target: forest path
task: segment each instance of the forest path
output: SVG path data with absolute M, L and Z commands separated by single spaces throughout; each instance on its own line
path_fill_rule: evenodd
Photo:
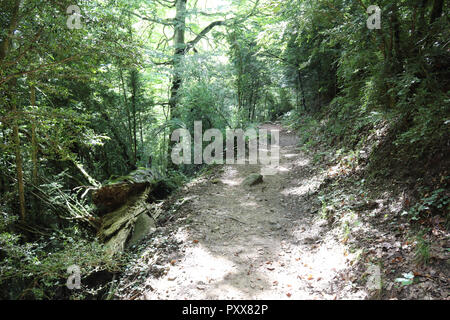
M 362 299 L 367 293 L 353 289 L 345 271 L 350 266 L 345 247 L 329 231 L 325 220 L 321 219 L 317 213 L 313 214 L 308 195 L 316 190 L 324 178 L 312 165 L 310 159 L 301 152 L 295 134 L 284 129 L 278 125 L 266 124 L 263 128 L 280 130 L 280 162 L 277 175 L 264 176 L 264 182 L 252 187 L 241 186 L 241 182 L 251 173 L 260 173 L 261 165 L 225 165 L 212 177 L 201 178 L 187 185 L 180 193 L 185 202 L 177 212 L 178 219 L 170 221 L 161 242 L 171 238 L 177 249 L 171 253 L 155 251 L 152 261 L 164 265 L 164 273 L 158 277 L 149 274 L 145 280 L 147 290 L 122 298 L 145 299 L 336 299 Z

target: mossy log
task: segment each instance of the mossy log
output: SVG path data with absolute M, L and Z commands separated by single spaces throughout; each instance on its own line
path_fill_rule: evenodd
M 261 174 L 253 173 L 254 174 L 250 174 L 242 183 L 243 186 L 253 186 L 255 185 L 263 182 L 263 177 Z
M 141 193 L 148 187 L 156 184 L 160 181 L 161 177 L 158 173 L 149 169 L 142 168 L 132 172 L 128 175 L 109 180 L 101 187 L 92 193 L 92 199 L 96 207 L 97 205 L 99 216 L 117 209 L 121 206 L 126 203 L 129 198 Z
M 158 217 L 161 212 L 161 205 L 154 201 L 159 199 L 155 194 L 166 194 L 169 187 L 164 181 L 157 179 L 153 174 L 149 175 L 141 168 L 139 173 L 134 172 L 128 176 L 119 178 L 97 190 L 93 195 L 93 201 L 101 211 L 101 225 L 97 234 L 100 241 L 104 242 L 111 255 L 124 250 L 128 247 L 136 244 L 146 236 L 154 231 L 156 227 Z

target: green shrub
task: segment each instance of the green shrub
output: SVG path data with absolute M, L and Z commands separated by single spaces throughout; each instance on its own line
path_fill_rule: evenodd
M 21 236 L 3 230 L 0 234 L 0 298 L 5 299 L 44 299 L 65 298 L 69 296 L 58 296 L 58 294 L 71 295 L 65 288 L 68 276 L 67 268 L 72 265 L 76 265 L 80 267 L 82 279 L 96 272 L 104 271 L 115 272 L 121 270 L 121 257 L 109 257 L 102 245 L 94 239 L 85 239 L 68 236 L 69 232 L 54 232 L 49 238 L 42 238 L 35 242 L 24 242 Z

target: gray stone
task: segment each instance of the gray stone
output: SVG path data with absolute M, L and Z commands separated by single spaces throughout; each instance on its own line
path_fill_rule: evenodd
M 277 231 L 282 229 L 282 226 L 280 224 L 277 224 L 273 225 L 270 229 L 273 231 Z
M 156 230 L 156 226 L 155 221 L 151 218 L 145 213 L 141 213 L 136 220 L 133 232 L 131 237 L 129 241 L 128 242 L 128 246 L 132 246 L 136 244 L 146 236 Z
M 260 174 L 254 173 L 250 175 L 242 182 L 242 185 L 247 186 L 252 186 L 263 182 L 263 176 Z

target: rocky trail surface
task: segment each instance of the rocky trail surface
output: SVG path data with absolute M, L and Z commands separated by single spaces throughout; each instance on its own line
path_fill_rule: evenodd
M 119 286 L 117 297 L 124 299 L 338 299 L 346 298 L 363 299 L 368 294 L 364 288 L 356 288 L 345 274 L 351 263 L 346 248 L 334 236 L 323 219 L 318 218 L 309 204 L 308 198 L 319 186 L 323 179 L 300 150 L 296 136 L 277 125 L 265 125 L 264 128 L 280 130 L 280 162 L 276 175 L 263 176 L 263 182 L 249 187 L 241 183 L 250 175 L 261 171 L 261 165 L 224 165 L 213 174 L 196 180 L 187 185 L 177 196 L 182 202 L 171 218 L 171 222 L 160 228 L 145 245 L 140 258 L 130 269 Z

